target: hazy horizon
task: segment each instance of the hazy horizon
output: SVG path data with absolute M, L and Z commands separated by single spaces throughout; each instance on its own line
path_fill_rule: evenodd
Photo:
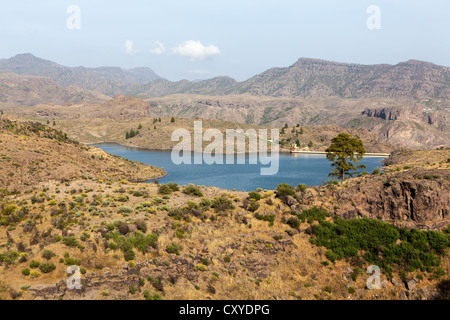
M 334 1 L 328 0 L 312 3 L 291 0 L 273 1 L 218 1 L 214 3 L 202 0 L 188 1 L 144 1 L 138 0 L 131 2 L 98 0 L 93 3 L 85 0 L 72 1 L 62 0 L 51 0 L 44 2 L 22 0 L 11 3 L 3 3 L 3 17 L 0 23 L 0 36 L 5 44 L 0 49 L 0 58 L 9 59 L 17 54 L 30 53 L 40 58 L 71 67 L 81 66 L 90 67 L 112 66 L 127 69 L 139 67 L 149 67 L 160 76 L 172 81 L 208 79 L 218 76 L 229 76 L 241 82 L 272 67 L 287 67 L 295 63 L 301 57 L 347 63 L 371 65 L 376 64 L 395 64 L 413 59 L 450 67 L 450 40 L 446 35 L 450 27 L 447 15 L 450 3 L 440 0 L 432 0 L 425 3 L 404 0 L 394 1 L 368 1 L 364 0 Z M 373 6 L 379 9 L 378 25 L 370 29 L 368 25 L 374 15 Z

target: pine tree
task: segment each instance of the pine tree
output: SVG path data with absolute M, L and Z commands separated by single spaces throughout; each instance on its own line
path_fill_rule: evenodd
M 357 168 L 366 168 L 366 165 L 361 165 L 355 166 L 356 163 L 362 160 L 366 151 L 361 140 L 345 133 L 341 133 L 336 137 L 332 139 L 332 143 L 326 151 L 327 153 L 327 159 L 332 162 L 333 171 L 328 176 L 335 176 L 341 178 L 343 182 L 348 174 L 350 177 L 356 174 Z

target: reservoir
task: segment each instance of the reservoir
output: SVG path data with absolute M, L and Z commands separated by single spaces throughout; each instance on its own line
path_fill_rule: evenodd
M 301 183 L 309 186 L 320 185 L 331 179 L 327 176 L 332 171 L 331 162 L 322 154 L 300 154 L 280 153 L 279 160 L 279 170 L 277 174 L 272 176 L 264 176 L 260 174 L 261 164 L 254 165 L 249 163 L 249 157 L 257 157 L 253 155 L 235 155 L 235 164 L 231 165 L 223 164 L 216 164 L 210 165 L 204 164 L 185 164 L 177 165 L 173 164 L 170 151 L 152 151 L 110 144 L 100 144 L 94 146 L 107 152 L 130 160 L 144 163 L 162 168 L 169 174 L 165 177 L 158 179 L 160 183 L 176 182 L 180 185 L 187 185 L 191 183 L 197 185 L 213 186 L 230 190 L 235 189 L 241 191 L 253 191 L 259 188 L 273 190 L 281 183 L 288 183 L 294 187 Z M 366 157 L 359 164 L 365 164 L 367 168 L 359 171 L 366 171 L 370 173 L 376 168 L 381 168 L 384 157 Z M 245 157 L 245 164 L 237 164 L 237 157 Z

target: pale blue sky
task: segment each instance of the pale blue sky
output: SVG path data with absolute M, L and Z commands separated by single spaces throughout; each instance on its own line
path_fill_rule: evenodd
M 295 63 L 298 58 L 305 57 L 366 64 L 385 63 L 393 64 L 410 59 L 423 60 L 450 67 L 450 2 L 445 0 L 410 1 L 404 0 L 322 0 L 311 1 L 289 0 L 168 0 L 160 1 L 138 0 L 45 0 L 22 0 L 8 1 L 0 0 L 0 58 L 8 58 L 19 53 L 28 53 L 69 66 L 118 66 L 126 68 L 145 66 L 152 68 L 158 74 L 170 80 L 211 78 L 220 75 L 227 75 L 239 80 L 244 80 L 271 67 L 285 67 Z M 192 51 L 173 50 L 189 40 L 200 42 L 212 55 L 197 56 L 192 59 L 179 53 Z M 378 5 L 381 11 L 381 30 L 369 30 L 365 24 L 369 16 L 366 11 L 370 5 Z M 77 5 L 81 11 L 81 30 L 69 30 L 65 24 L 69 16 L 66 11 L 70 5 Z M 162 43 L 166 51 L 159 55 L 149 52 L 157 47 L 156 42 Z M 126 54 L 125 41 L 132 41 L 134 54 Z

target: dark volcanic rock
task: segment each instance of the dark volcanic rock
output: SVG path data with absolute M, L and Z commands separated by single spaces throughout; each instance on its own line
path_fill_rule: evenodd
M 373 218 L 393 222 L 397 225 L 410 228 L 429 229 L 441 229 L 450 223 L 449 219 L 450 187 L 450 174 L 448 170 L 412 170 L 405 172 L 401 172 L 388 176 L 382 176 L 374 177 L 358 185 L 335 191 L 334 196 L 340 205 L 336 213 L 346 218 L 363 217 Z

